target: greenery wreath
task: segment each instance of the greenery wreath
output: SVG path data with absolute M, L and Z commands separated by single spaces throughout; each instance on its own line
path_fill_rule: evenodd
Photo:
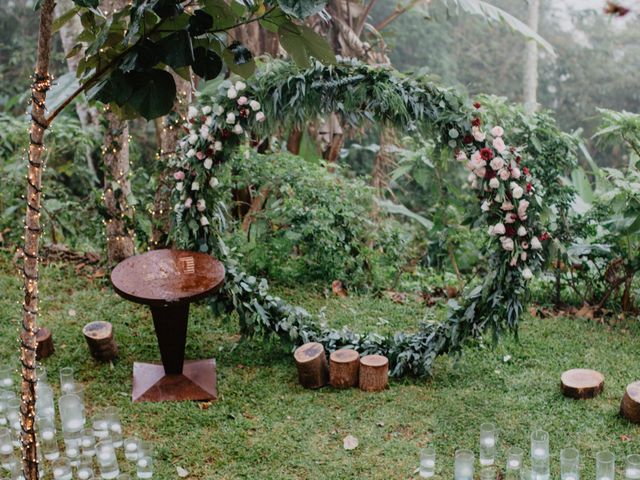
M 317 340 L 329 351 L 348 346 L 364 354 L 378 353 L 389 357 L 392 375 L 429 375 L 436 355 L 458 350 L 465 338 L 477 337 L 491 330 L 496 337 L 505 330 L 516 331 L 528 294 L 527 284 L 543 261 L 541 250 L 549 235 L 541 231 L 540 216 L 543 206 L 543 187 L 531 174 L 523 146 L 510 146 L 504 140 L 510 136 L 498 125 L 484 126 L 482 104 L 467 101 L 453 90 L 439 87 L 426 79 L 405 76 L 392 69 L 342 59 L 334 66 L 325 66 L 318 63 L 303 72 L 285 62 L 271 62 L 257 74 L 251 84 L 226 80 L 220 84 L 218 94 L 190 107 L 179 155 L 172 160 L 175 181 L 173 195 L 175 218 L 172 235 L 178 246 L 214 253 L 226 263 L 229 277 L 223 293 L 238 313 L 243 334 L 276 334 L 296 345 Z M 380 122 L 434 139 L 438 152 L 450 151 L 452 158 L 465 164 L 469 171 L 469 188 L 475 189 L 481 207 L 477 226 L 484 224 L 488 237 L 486 244 L 489 267 L 480 285 L 464 292 L 460 301 L 450 301 L 446 321 L 422 323 L 415 333 L 399 333 L 386 337 L 374 333 L 360 334 L 347 329 L 336 330 L 315 319 L 306 311 L 269 294 L 267 281 L 247 275 L 222 240 L 227 218 L 223 192 L 217 175 L 222 162 L 241 151 L 243 155 L 255 155 L 256 138 L 264 138 L 277 129 L 303 125 L 307 120 L 334 112 L 353 126 L 368 121 Z

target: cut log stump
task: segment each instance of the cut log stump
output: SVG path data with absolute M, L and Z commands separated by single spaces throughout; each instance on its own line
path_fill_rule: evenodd
M 51 332 L 48 328 L 42 327 L 38 329 L 36 336 L 37 345 L 36 350 L 36 359 L 39 360 L 46 358 L 52 355 L 55 351 Z
M 600 394 L 604 387 L 604 376 L 600 373 L 594 370 L 586 369 L 573 369 L 564 372 L 561 376 L 561 390 L 564 396 L 576 399 L 586 399 L 593 398 Z
M 84 326 L 83 333 L 89 348 L 91 354 L 96 360 L 106 362 L 116 359 L 118 355 L 118 346 L 114 338 L 113 328 L 111 323 L 102 321 L 95 321 Z
M 377 355 L 368 355 L 360 358 L 359 381 L 359 387 L 361 390 L 371 392 L 384 390 L 388 384 L 388 373 L 389 365 L 388 360 L 385 356 Z
M 327 383 L 328 375 L 327 361 L 324 348 L 320 343 L 315 342 L 311 342 L 303 345 L 294 351 L 294 357 L 297 367 L 299 382 L 304 388 L 314 389 L 323 387 Z
M 631 422 L 636 424 L 640 424 L 640 381 L 638 381 L 628 385 L 626 388 L 625 393 L 622 400 L 620 409 L 622 416 Z
M 340 389 L 358 386 L 359 372 L 360 356 L 357 351 L 350 349 L 340 349 L 330 354 L 330 365 L 329 369 L 330 377 L 330 383 L 332 387 Z

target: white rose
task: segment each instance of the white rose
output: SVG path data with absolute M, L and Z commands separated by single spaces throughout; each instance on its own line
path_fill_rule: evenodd
M 504 131 L 502 127 L 498 126 L 494 126 L 491 130 L 491 132 L 492 136 L 497 137 L 501 137 L 504 133 Z
M 517 231 L 518 236 L 522 237 L 527 235 L 527 231 L 525 227 L 524 226 L 520 226 Z
M 525 267 L 522 272 L 522 275 L 525 280 L 529 280 L 533 278 L 533 274 L 531 270 L 527 267 Z
M 174 212 L 178 212 L 182 209 L 183 205 L 181 203 L 177 203 L 174 207 Z
M 542 249 L 542 245 L 540 241 L 537 236 L 534 236 L 531 240 L 530 244 L 532 250 L 538 250 Z
M 475 140 L 479 142 L 483 142 L 486 138 L 486 134 L 481 131 L 479 127 L 472 127 L 472 134 Z
M 175 187 L 177 191 L 181 192 L 182 191 L 183 191 L 184 186 L 183 182 L 178 182 Z
M 530 204 L 527 200 L 521 200 L 518 205 L 518 215 L 521 220 L 526 220 L 527 217 L 526 212 L 527 209 Z
M 521 252 L 520 257 L 521 261 L 523 261 L 523 262 L 527 260 L 527 253 L 525 252 Z
M 191 186 L 191 190 L 194 191 L 200 190 L 199 189 L 199 183 L 196 181 L 194 181 Z
M 524 190 L 518 185 L 512 182 L 511 186 L 512 190 L 512 194 L 513 198 L 518 199 L 519 199 L 523 196 L 524 192 Z
M 505 224 L 499 223 L 495 225 L 494 225 L 492 231 L 494 235 L 504 235 L 506 232 Z
M 256 121 L 261 122 L 263 122 L 266 118 L 266 117 L 264 113 L 260 111 L 261 112 L 256 113 Z
M 222 106 L 218 105 L 217 104 L 214 108 L 213 113 L 217 116 L 219 116 L 223 114 L 224 113 L 224 109 Z
M 202 226 L 206 226 L 209 225 L 209 222 L 206 216 L 202 216 L 200 220 L 200 222 Z
M 499 187 L 500 184 L 498 178 L 494 177 L 495 178 L 491 178 L 489 182 L 489 186 L 494 189 L 500 188 Z
M 191 133 L 188 138 L 188 142 L 192 145 L 196 143 L 198 139 L 198 135 L 196 135 L 195 133 Z
M 197 108 L 193 106 L 189 106 L 188 109 L 187 117 L 190 119 L 195 117 L 198 113 L 198 112 Z
M 508 201 L 504 201 L 501 206 L 501 210 L 505 211 L 509 211 L 514 209 L 514 205 L 510 202 Z
M 254 111 L 257 111 L 261 109 L 261 104 L 257 101 L 255 100 L 251 100 L 249 104 L 251 109 Z
M 205 210 L 206 208 L 205 200 L 203 199 L 199 199 L 197 202 L 196 207 L 199 212 L 201 212 Z
M 235 84 L 235 88 L 237 91 L 241 91 L 247 88 L 245 83 L 241 81 L 237 81 Z
M 210 130 L 208 126 L 206 125 L 202 125 L 202 126 L 200 129 L 200 134 L 201 138 L 205 139 L 208 137 Z
M 496 156 L 495 158 L 491 160 L 490 165 L 493 169 L 497 171 L 503 168 L 505 164 L 504 160 L 501 156 Z
M 212 160 L 211 158 L 206 158 L 204 161 L 204 165 L 205 169 L 209 170 L 212 166 L 213 161 Z
M 209 184 L 211 188 L 215 188 L 219 185 L 219 181 L 216 177 L 212 177 L 209 182 Z
M 211 127 L 213 123 L 213 118 L 212 116 L 208 116 L 205 121 L 205 125 L 208 125 L 206 126 Z
M 233 130 L 232 128 L 233 133 L 237 134 L 241 134 L 243 133 L 243 129 L 241 125 L 240 124 L 236 124 L 235 126 L 234 124 Z
M 493 147 L 500 153 L 501 153 L 506 149 L 506 145 L 501 137 L 498 137 L 493 140 Z
M 226 117 L 226 123 L 230 124 L 234 124 L 236 120 L 236 117 L 234 113 L 233 112 L 229 112 Z
M 519 179 L 521 175 L 521 172 L 519 168 L 518 167 L 514 167 L 511 171 L 511 177 L 514 179 Z
M 486 174 L 486 168 L 484 167 L 480 168 L 479 168 L 474 171 L 475 175 L 480 178 L 484 178 Z
M 207 106 L 209 105 L 202 107 L 202 112 L 204 115 L 208 115 L 212 110 L 211 106 Z
M 227 97 L 230 99 L 235 99 L 237 96 L 237 90 L 235 89 L 236 88 L 230 87 L 227 92 Z
M 515 247 L 514 241 L 510 238 L 505 236 L 500 239 L 502 246 L 503 249 L 507 251 L 513 251 Z
M 187 151 L 186 156 L 189 158 L 194 157 L 196 153 L 194 149 L 191 149 Z
M 481 209 L 484 213 L 485 212 L 489 211 L 491 203 L 491 202 L 488 201 L 486 200 L 482 203 L 481 208 Z
M 498 172 L 498 176 L 499 176 L 501 180 L 506 181 L 510 178 L 510 173 L 507 169 L 503 168 Z
M 516 257 L 515 255 L 514 258 L 513 256 L 510 262 L 510 266 L 516 266 L 518 259 L 517 255 Z
M 215 151 L 219 151 L 222 150 L 222 142 L 220 141 L 216 141 L 214 144 L 214 149 Z

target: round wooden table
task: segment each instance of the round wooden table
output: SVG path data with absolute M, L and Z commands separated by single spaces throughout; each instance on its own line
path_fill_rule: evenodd
M 111 281 L 116 292 L 126 300 L 150 306 L 160 352 L 162 364 L 135 362 L 133 370 L 133 389 L 132 398 L 134 402 L 150 401 L 212 400 L 217 398 L 215 359 L 185 361 L 185 347 L 190 303 L 211 295 L 222 286 L 225 273 L 223 264 L 206 253 L 165 249 L 152 251 L 126 259 L 116 266 L 111 274 Z

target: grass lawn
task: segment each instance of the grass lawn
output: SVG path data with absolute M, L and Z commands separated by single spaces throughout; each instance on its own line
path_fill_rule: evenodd
M 213 318 L 205 306 L 192 308 L 186 358 L 217 358 L 219 400 L 206 408 L 197 403 L 132 404 L 130 400 L 132 361 L 154 361 L 159 358 L 149 310 L 118 298 L 105 278 L 92 280 L 78 276 L 65 265 L 51 265 L 41 269 L 41 324 L 52 328 L 57 354 L 43 362 L 56 391 L 59 368 L 72 365 L 85 386 L 89 413 L 106 405 L 116 405 L 121 411 L 126 432 L 152 441 L 156 445 L 157 479 L 177 479 L 176 466 L 188 469 L 190 479 L 356 479 L 411 478 L 418 462 L 419 447 L 434 442 L 438 452 L 438 478 L 452 479 L 453 452 L 459 447 L 477 449 L 479 424 L 492 419 L 500 426 L 500 464 L 507 446 L 518 445 L 528 449 L 528 433 L 537 426 L 551 432 L 552 478 L 559 478 L 559 449 L 572 444 L 580 449 L 584 461 L 583 478 L 594 479 L 594 454 L 601 449 L 611 449 L 620 460 L 628 453 L 640 453 L 640 429 L 617 416 L 624 385 L 640 378 L 640 326 L 636 319 L 610 326 L 579 319 L 525 319 L 518 342 L 508 337 L 494 348 L 488 345 L 469 346 L 460 358 L 440 358 L 433 378 L 426 380 L 394 379 L 386 392 L 368 395 L 357 390 L 335 391 L 329 388 L 309 392 L 299 387 L 290 350 L 273 341 L 240 340 L 234 319 Z M 386 331 L 413 326 L 425 313 L 418 304 L 398 305 L 388 300 L 365 297 L 325 299 L 321 291 L 279 291 L 314 312 L 324 307 L 327 318 L 332 323 Z M 0 363 L 18 364 L 16 335 L 19 323 L 21 284 L 9 255 L 0 253 Z M 561 371 L 580 366 L 598 369 L 606 375 L 605 392 L 595 400 L 570 401 L 560 395 L 558 385 Z M 89 355 L 80 329 L 93 319 L 113 322 L 122 357 L 112 366 L 95 363 Z M 356 450 L 344 451 L 341 440 L 350 433 L 361 442 Z

